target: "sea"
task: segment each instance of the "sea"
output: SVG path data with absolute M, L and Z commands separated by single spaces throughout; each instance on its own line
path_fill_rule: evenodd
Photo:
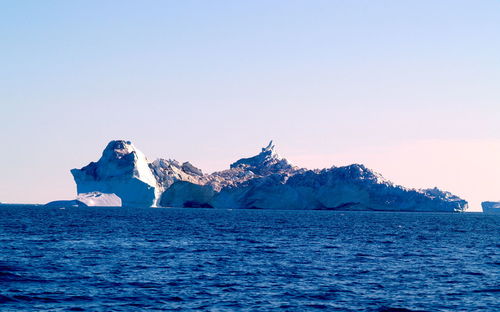
M 1 205 L 0 210 L 0 311 L 370 311 L 385 312 L 424 311 L 500 311 L 500 216 L 475 213 L 345 212 L 335 211 L 308 211 L 124 208 L 46 208 L 42 206 L 15 206 Z

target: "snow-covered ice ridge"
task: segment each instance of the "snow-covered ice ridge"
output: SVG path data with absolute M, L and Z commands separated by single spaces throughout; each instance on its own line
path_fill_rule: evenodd
M 71 170 L 76 182 L 78 193 L 98 192 L 115 194 L 122 199 L 122 206 L 202 207 L 225 208 L 342 210 L 417 211 L 461 212 L 467 209 L 466 201 L 450 193 L 435 188 L 418 190 L 395 185 L 378 174 L 360 164 L 317 170 L 310 170 L 294 166 L 276 153 L 276 148 L 272 141 L 255 156 L 241 159 L 233 163 L 227 170 L 206 174 L 189 162 L 181 163 L 175 160 L 160 159 L 150 162 L 130 141 L 116 140 L 109 143 L 105 149 L 101 158 L 80 169 Z

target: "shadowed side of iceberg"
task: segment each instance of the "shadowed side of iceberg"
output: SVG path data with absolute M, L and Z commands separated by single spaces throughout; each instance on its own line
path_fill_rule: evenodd
M 160 206 L 165 207 L 178 207 L 195 208 L 199 207 L 204 208 L 213 208 L 211 201 L 216 193 L 212 187 L 208 185 L 200 185 L 184 181 L 177 181 L 164 192 L 159 203 Z

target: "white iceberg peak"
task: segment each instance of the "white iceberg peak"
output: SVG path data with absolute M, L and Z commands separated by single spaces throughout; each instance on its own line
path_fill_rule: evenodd
M 160 192 L 155 178 L 143 153 L 134 147 L 130 141 L 120 140 L 115 140 L 108 143 L 99 161 L 91 163 L 83 168 L 71 170 L 77 185 L 77 193 L 84 193 L 96 192 L 109 193 L 114 193 L 121 198 L 123 206 L 154 206 L 159 198 Z
M 274 152 L 275 146 L 273 143 L 273 140 L 271 140 L 267 147 L 263 148 L 262 147 L 262 152 L 270 152 L 268 151 Z

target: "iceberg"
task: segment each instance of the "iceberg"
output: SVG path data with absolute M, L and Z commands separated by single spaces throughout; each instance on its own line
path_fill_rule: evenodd
M 72 169 L 71 172 L 77 185 L 77 194 L 95 192 L 116 194 L 121 200 L 123 206 L 136 206 L 147 207 L 156 206 L 158 200 L 160 195 L 160 189 L 155 178 L 143 153 L 134 147 L 130 141 L 118 140 L 110 142 L 104 150 L 101 158 L 96 162 L 92 162 L 88 165 L 80 169 Z
M 158 159 L 149 163 L 144 155 L 133 146 L 130 141 L 111 141 L 104 151 L 101 159 L 82 168 L 72 170 L 79 193 L 98 192 L 115 194 L 121 199 L 124 206 L 200 207 L 227 208 L 286 209 L 347 210 L 460 212 L 466 210 L 468 205 L 466 201 L 450 193 L 437 188 L 427 189 L 412 189 L 394 184 L 361 164 L 312 170 L 297 167 L 277 154 L 273 140 L 255 156 L 240 159 L 230 165 L 228 169 L 208 174 L 188 162 L 180 162 L 170 159 Z
M 354 164 L 353 165 L 320 170 L 310 170 L 289 176 L 276 174 L 252 180 L 232 188 L 224 188 L 214 197 L 212 205 L 216 207 L 226 208 L 233 207 L 242 208 L 273 209 L 305 209 L 328 210 L 363 210 L 386 211 L 437 211 L 448 212 L 463 211 L 467 206 L 467 202 L 446 192 L 435 189 L 431 191 L 410 189 L 395 185 L 381 176 L 362 165 Z
M 496 214 L 500 214 L 500 202 L 496 202 L 486 201 L 481 203 L 482 207 L 483 213 Z

